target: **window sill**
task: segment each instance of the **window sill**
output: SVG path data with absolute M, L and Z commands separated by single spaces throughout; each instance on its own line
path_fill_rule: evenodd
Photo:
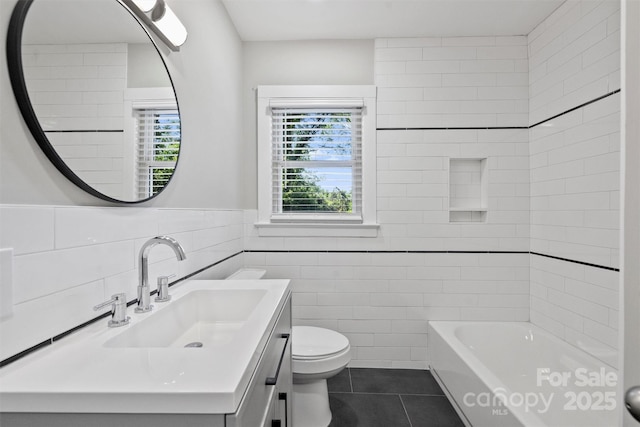
M 262 237 L 352 237 L 373 238 L 377 237 L 380 226 L 377 224 L 348 224 L 310 223 L 256 223 L 254 224 L 258 231 L 258 235 Z

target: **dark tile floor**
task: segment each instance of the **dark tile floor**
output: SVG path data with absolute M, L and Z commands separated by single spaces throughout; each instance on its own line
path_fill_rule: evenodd
M 423 370 L 390 369 L 348 368 L 328 381 L 329 397 L 333 418 L 329 427 L 463 427 L 464 425 L 429 371 Z

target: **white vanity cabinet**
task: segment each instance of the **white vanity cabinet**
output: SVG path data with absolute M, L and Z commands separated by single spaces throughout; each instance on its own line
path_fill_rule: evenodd
M 226 416 L 226 427 L 291 427 L 292 389 L 291 348 L 291 303 L 290 298 L 282 311 L 263 354 L 259 365 L 236 413 Z
M 244 385 L 235 393 L 234 404 L 230 405 L 231 411 L 210 410 L 219 402 L 217 398 L 222 395 L 218 390 L 223 382 L 209 377 L 203 372 L 199 387 L 185 388 L 179 393 L 166 396 L 161 387 L 144 391 L 145 397 L 141 400 L 146 406 L 136 409 L 137 396 L 122 388 L 122 392 L 108 395 L 109 402 L 102 402 L 106 411 L 90 410 L 80 394 L 71 404 L 63 392 L 50 392 L 45 400 L 50 403 L 52 410 L 38 410 L 38 405 L 27 409 L 30 400 L 37 405 L 42 404 L 37 393 L 19 396 L 15 393 L 8 393 L 0 384 L 0 394 L 7 393 L 19 411 L 6 410 L 8 403 L 3 403 L 0 421 L 2 427 L 168 427 L 290 427 L 292 422 L 291 315 L 291 296 L 287 280 L 278 287 L 261 282 L 270 289 L 279 289 L 280 294 L 271 298 L 275 309 L 259 329 L 265 332 L 257 332 L 261 337 L 253 349 L 250 359 L 242 358 L 237 354 L 226 359 L 227 363 L 211 365 L 211 369 L 220 372 L 238 370 L 241 360 L 252 360 L 244 371 Z M 37 376 L 39 371 L 32 366 L 28 374 Z M 179 370 L 189 372 L 189 367 L 181 364 Z M 64 400 L 65 407 L 54 402 Z M 56 412 L 57 408 L 66 409 L 62 412 Z M 46 354 L 41 359 L 48 359 Z

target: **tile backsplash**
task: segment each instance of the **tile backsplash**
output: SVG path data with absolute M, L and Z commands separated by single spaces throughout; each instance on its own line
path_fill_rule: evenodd
M 96 317 L 92 307 L 116 293 L 125 292 L 129 301 L 135 299 L 138 276 L 138 254 L 140 248 L 148 238 L 158 235 L 169 235 L 177 239 L 186 251 L 187 259 L 179 263 L 169 248 L 158 246 L 150 252 L 150 283 L 154 283 L 157 276 L 177 273 L 177 279 L 190 275 L 229 257 L 231 258 L 202 273 L 201 278 L 223 278 L 243 265 L 242 254 L 243 210 L 72 207 L 5 205 L 0 207 L 0 248 L 13 248 L 12 314 L 0 320 L 0 334 L 2 338 L 0 361 Z

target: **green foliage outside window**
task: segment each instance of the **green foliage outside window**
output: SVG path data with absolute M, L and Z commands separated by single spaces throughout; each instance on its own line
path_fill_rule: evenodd
M 153 195 L 164 187 L 174 173 L 175 165 L 177 161 L 180 147 L 180 120 L 178 116 L 173 114 L 159 114 L 154 117 L 154 140 L 153 161 L 158 162 L 172 162 L 174 166 L 164 167 L 151 167 L 151 189 Z

